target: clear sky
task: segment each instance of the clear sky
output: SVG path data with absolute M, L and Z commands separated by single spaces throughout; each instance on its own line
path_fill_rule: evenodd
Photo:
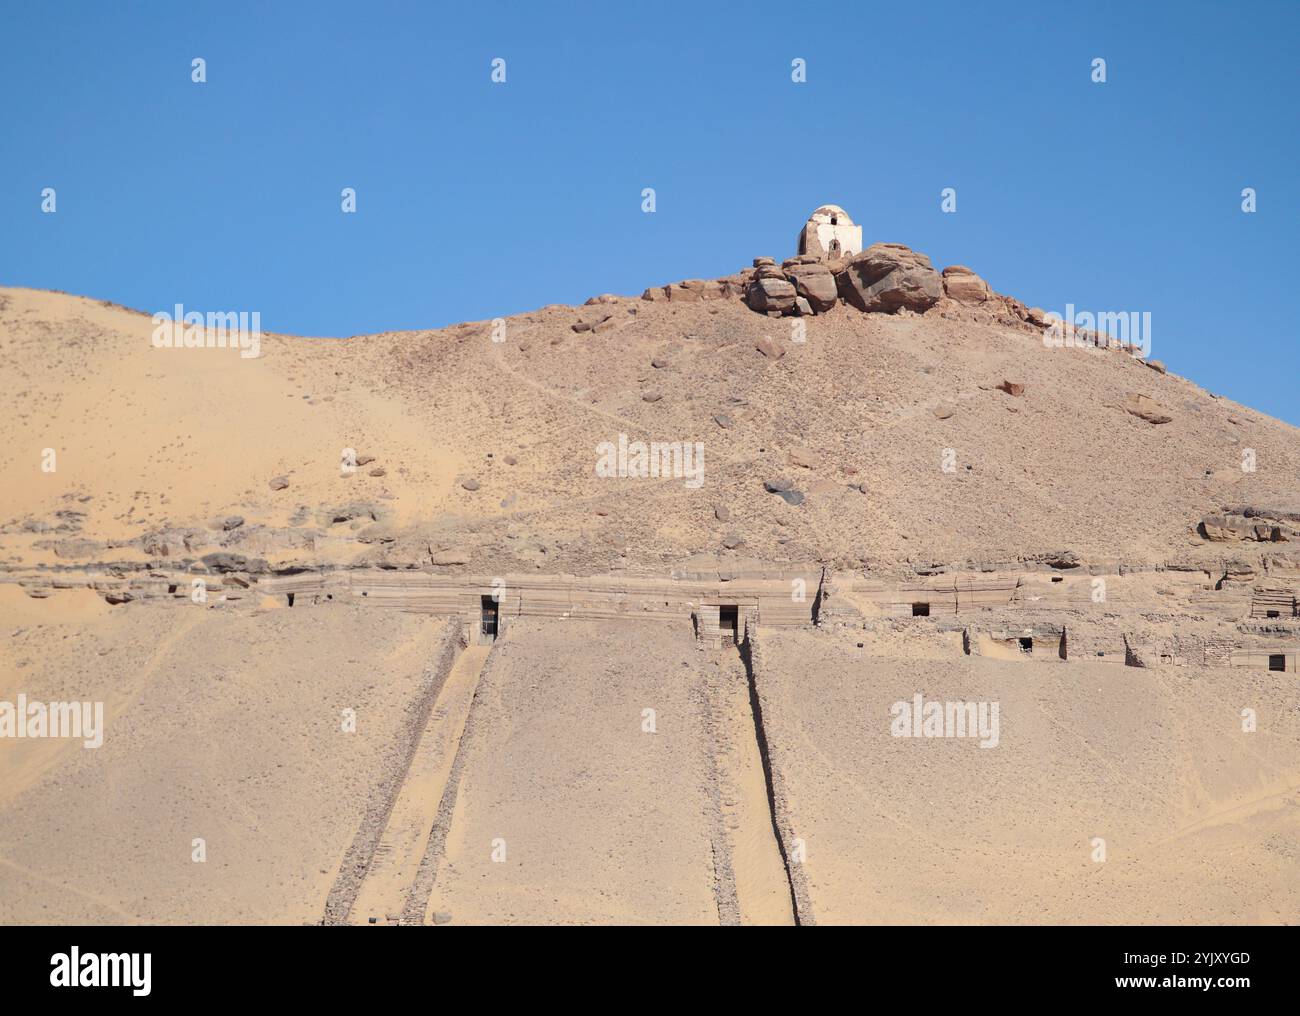
M 431 327 L 737 270 L 757 255 L 790 256 L 804 218 L 820 203 L 840 203 L 864 226 L 864 241 L 906 242 L 942 265 L 966 263 L 999 290 L 1049 310 L 1151 311 L 1153 356 L 1211 389 L 1300 425 L 1296 292 L 1300 2 L 766 3 L 247 3 L 7 3 L 0 25 L 0 284 L 60 289 L 151 310 L 260 310 L 264 329 L 321 336 Z M 342 188 L 356 188 L 357 213 L 340 212 Z M 57 212 L 41 212 L 41 191 L 56 188 Z M 957 190 L 957 212 L 941 211 L 943 188 Z M 193 58 L 206 60 L 206 84 L 191 82 Z M 1257 212 L 1241 211 L 1244 187 L 1257 190 Z M 791 82 L 793 59 L 806 60 L 806 83 Z M 644 187 L 656 189 L 656 212 L 641 211 Z M 491 82 L 493 59 L 505 59 L 506 83 Z M 1091 81 L 1095 57 L 1106 60 L 1106 83 Z

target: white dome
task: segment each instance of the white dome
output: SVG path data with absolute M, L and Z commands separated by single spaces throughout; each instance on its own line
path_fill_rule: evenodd
M 820 223 L 831 224 L 833 219 L 836 225 L 855 225 L 853 221 L 841 207 L 831 204 L 827 204 L 817 208 L 807 221 L 811 223 Z

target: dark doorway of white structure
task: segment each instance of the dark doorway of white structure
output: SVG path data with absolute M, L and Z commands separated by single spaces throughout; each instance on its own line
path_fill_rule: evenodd
M 495 640 L 498 633 L 498 603 L 491 595 L 483 595 L 481 599 L 481 634 L 487 639 Z
M 1284 654 L 1270 654 L 1268 660 L 1268 668 L 1270 671 L 1285 672 L 1286 659 Z

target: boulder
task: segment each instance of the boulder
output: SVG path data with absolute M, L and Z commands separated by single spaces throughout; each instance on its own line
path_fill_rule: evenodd
M 838 290 L 834 274 L 822 263 L 796 265 L 786 270 L 786 277 L 794 285 L 797 295 L 807 300 L 813 312 L 823 313 L 833 308 L 838 300 Z
M 1135 393 L 1129 393 L 1124 406 L 1127 412 L 1152 424 L 1165 424 L 1173 420 L 1159 403 L 1147 396 Z
M 767 336 L 764 336 L 755 343 L 755 348 L 767 358 L 773 360 L 777 360 L 783 357 L 786 351 L 783 345 Z
M 746 296 L 749 307 L 759 312 L 776 311 L 783 313 L 792 310 L 795 304 L 796 292 L 794 285 L 783 278 L 756 278 L 748 287 Z
M 928 257 L 900 244 L 877 243 L 850 259 L 835 275 L 839 296 L 861 311 L 895 313 L 904 309 L 919 313 L 931 308 L 943 294 L 943 278 L 933 268 Z
M 967 303 L 981 303 L 992 299 L 993 292 L 986 282 L 967 267 L 959 265 L 946 267 L 943 271 L 943 285 L 946 295 L 951 299 Z

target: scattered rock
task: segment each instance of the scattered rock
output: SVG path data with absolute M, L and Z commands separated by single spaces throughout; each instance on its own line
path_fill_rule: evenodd
M 386 468 L 377 466 L 369 471 L 368 475 L 372 477 L 382 477 L 386 475 Z
M 579 320 L 570 326 L 572 331 L 579 333 L 586 331 L 590 331 L 592 326 L 589 322 Z
M 464 490 L 472 492 L 480 489 L 481 484 L 477 479 L 469 478 L 462 481 L 461 485 Z
M 790 464 L 804 468 L 811 469 L 815 467 L 819 460 L 818 456 L 808 448 L 802 447 L 792 447 L 788 452 L 788 459 Z
M 1144 395 L 1129 392 L 1124 407 L 1127 412 L 1154 425 L 1165 424 L 1172 421 L 1172 417 L 1156 401 Z
M 242 516 L 232 515 L 223 519 L 222 524 L 222 529 L 226 531 L 231 531 L 244 525 L 245 520 Z
M 1144 364 L 1151 369 L 1161 374 L 1166 374 L 1167 370 L 1166 366 L 1161 360 L 1144 360 Z
M 714 511 L 715 518 L 719 521 L 725 522 L 730 520 L 731 516 L 730 510 L 724 505 L 719 504 L 715 506 Z
M 756 342 L 756 349 L 766 357 L 772 360 L 778 360 L 784 356 L 786 351 L 783 345 L 767 336 L 764 336 Z
M 778 494 L 786 503 L 797 506 L 803 502 L 805 498 L 804 494 L 797 490 L 791 489 L 789 490 L 779 491 Z
M 734 549 L 742 545 L 744 541 L 740 535 L 733 533 L 729 533 L 722 538 L 721 542 L 723 547 L 727 549 Z
M 1003 380 L 996 388 L 1010 395 L 1018 397 L 1023 395 L 1025 390 L 1024 384 L 1007 380 Z
M 367 502 L 351 502 L 341 505 L 322 508 L 317 514 L 317 520 L 324 527 L 361 520 L 378 521 L 389 512 Z
M 512 455 L 507 455 L 503 457 L 503 461 L 506 465 L 510 465 L 512 466 L 517 464 L 517 460 L 516 456 Z
M 946 403 L 942 403 L 932 408 L 933 415 L 940 420 L 949 419 L 956 413 L 956 407 Z
M 764 489 L 771 493 L 779 493 L 791 490 L 793 487 L 793 481 L 787 478 L 781 477 L 777 477 L 764 481 Z
M 734 422 L 732 418 L 727 414 L 724 413 L 720 414 L 715 414 L 713 417 L 718 426 L 724 429 L 728 429 L 732 427 Z
M 649 390 L 642 393 L 642 401 L 649 403 L 654 403 L 660 401 L 662 398 L 662 393 L 655 390 Z
M 285 476 L 277 476 L 272 478 L 269 482 L 270 489 L 276 491 L 286 489 L 289 485 L 289 479 Z

